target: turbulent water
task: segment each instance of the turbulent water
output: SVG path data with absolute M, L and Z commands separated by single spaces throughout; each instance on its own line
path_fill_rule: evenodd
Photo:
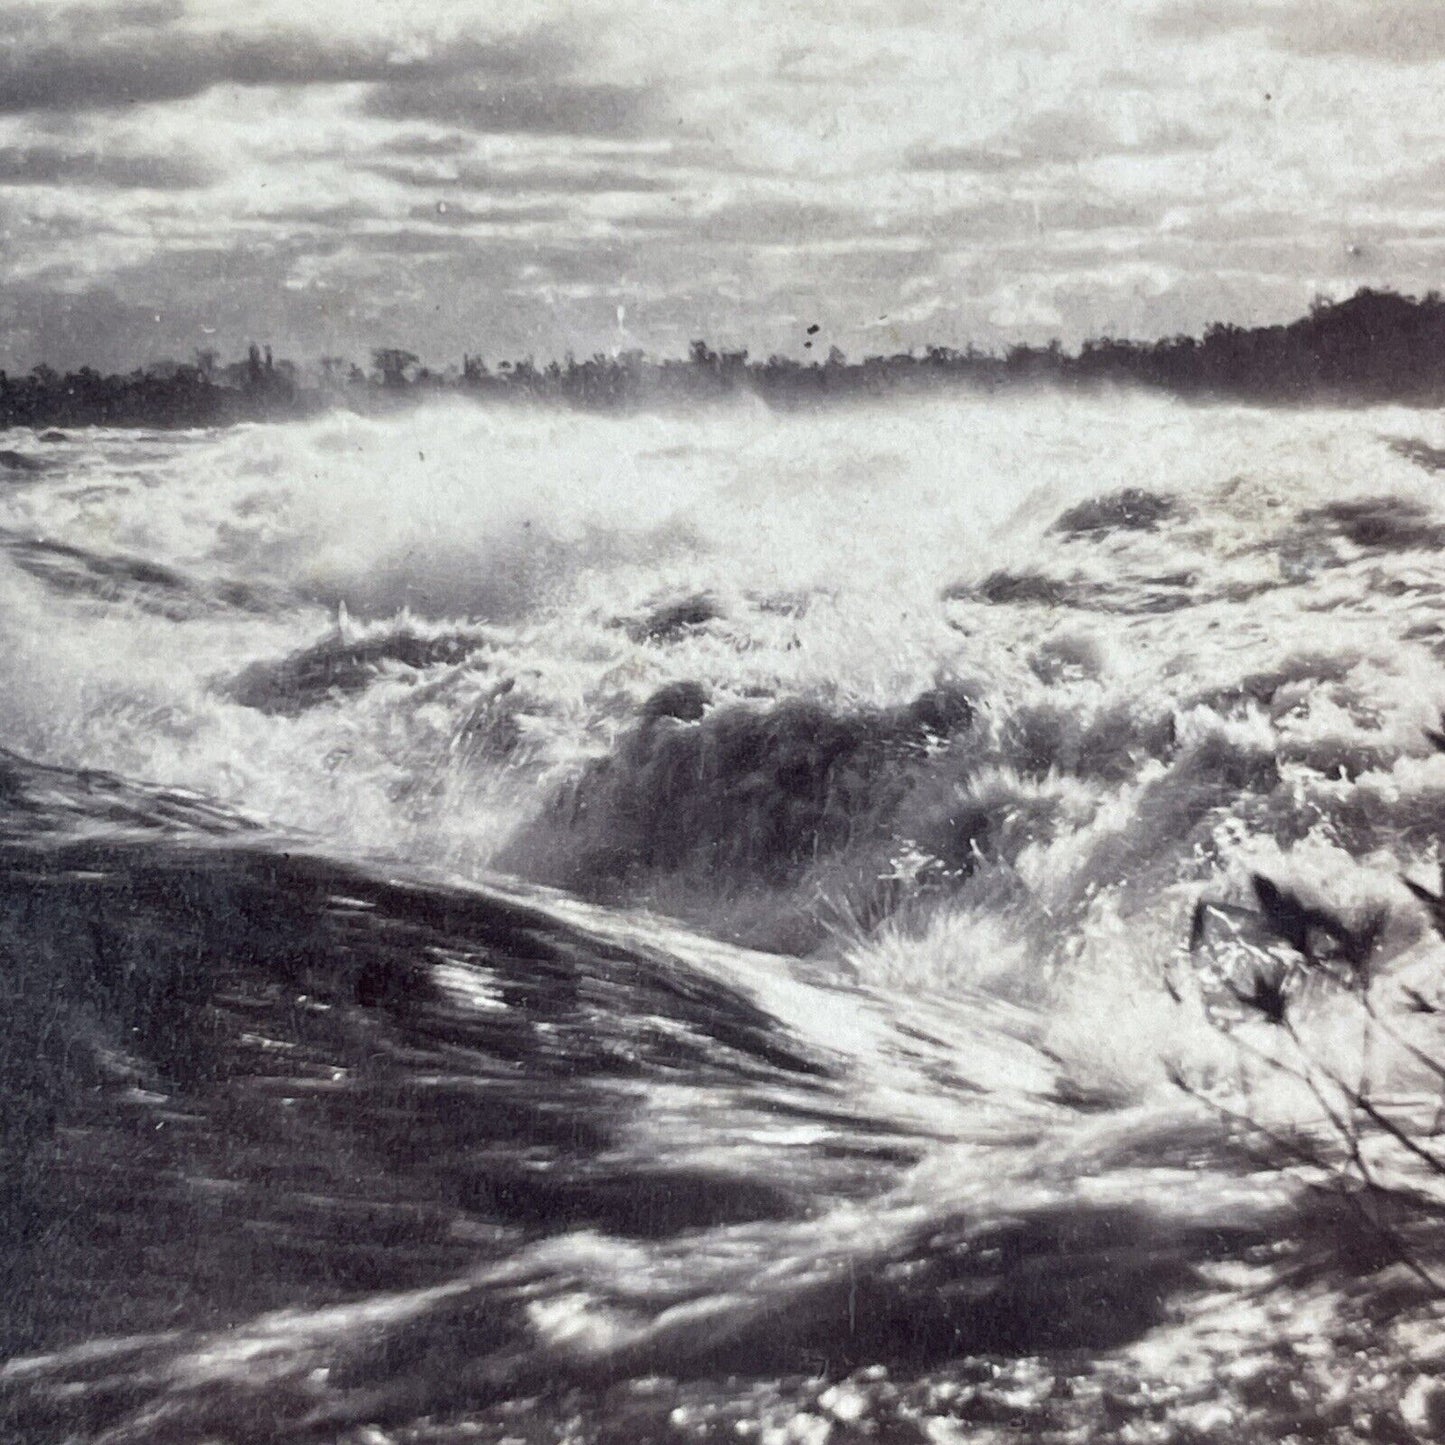
M 42 1441 L 513 1440 L 1419 1439 L 1445 1429 L 1444 1246 L 1436 1146 L 1441 951 L 1427 906 L 1445 840 L 1445 575 L 1444 418 L 1400 410 L 1289 412 L 1040 395 L 775 414 L 750 407 L 621 419 L 457 406 L 195 434 L 13 434 L 0 477 L 0 1164 L 1 1415 L 7 1439 Z M 1323 913 L 1326 942 L 1369 936 L 1370 993 L 1299 968 L 1255 875 Z M 1243 982 L 1288 978 L 1286 1023 Z

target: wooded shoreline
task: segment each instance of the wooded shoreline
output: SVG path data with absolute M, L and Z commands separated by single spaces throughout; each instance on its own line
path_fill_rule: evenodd
M 0 428 L 111 427 L 191 428 L 296 418 L 337 407 L 371 412 L 438 395 L 550 403 L 590 410 L 634 410 L 750 394 L 781 408 L 845 399 L 959 390 L 989 392 L 1038 387 L 1085 389 L 1125 385 L 1187 397 L 1275 405 L 1445 404 L 1445 301 L 1436 291 L 1420 298 L 1364 288 L 1344 302 L 1316 301 L 1307 315 L 1287 324 L 1259 327 L 1213 324 L 1200 337 L 1176 336 L 1147 343 L 1106 337 L 1069 351 L 1056 341 L 1044 346 L 1018 345 L 1000 353 L 940 346 L 853 361 L 834 347 L 826 359 L 802 361 L 776 354 L 762 361 L 695 340 L 686 359 L 654 359 L 637 350 L 538 365 L 530 358 L 487 366 L 480 356 L 464 356 L 461 365 L 432 371 L 413 352 L 391 347 L 374 350 L 369 371 L 340 357 L 325 357 L 309 380 L 298 366 L 254 345 L 245 359 L 220 368 L 214 353 L 199 353 L 191 363 L 167 362 L 108 376 L 88 367 L 64 375 L 43 364 L 18 377 L 0 371 Z

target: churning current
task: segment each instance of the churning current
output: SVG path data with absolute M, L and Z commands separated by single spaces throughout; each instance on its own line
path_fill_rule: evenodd
M 8 1439 L 43 1441 L 831 1440 L 1428 1438 L 1445 1424 L 1441 1175 L 1438 891 L 1445 808 L 1444 418 L 1406 409 L 1290 411 L 1048 394 L 774 412 L 749 404 L 626 418 L 456 403 L 203 433 L 14 433 L 0 463 L 0 1148 L 8 1182 L 0 1196 L 0 1415 Z

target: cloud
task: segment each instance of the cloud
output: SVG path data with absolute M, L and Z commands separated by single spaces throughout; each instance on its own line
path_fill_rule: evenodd
M 914 148 L 904 158 L 904 167 L 909 171 L 986 175 L 1004 174 L 1031 167 L 1041 163 L 1016 151 L 993 149 L 981 146 L 935 146 Z
M 1241 32 L 1263 32 L 1269 46 L 1277 51 L 1309 58 L 1347 57 L 1410 65 L 1432 63 L 1445 57 L 1445 9 L 1435 0 L 1285 0 L 1274 4 L 1244 3 L 1240 0 L 1184 0 L 1158 11 L 1150 25 L 1155 34 L 1168 39 L 1203 40 Z
M 247 219 L 301 230 L 317 228 L 343 230 L 383 218 L 375 206 L 356 201 L 349 201 L 331 204 L 295 205 L 275 207 L 248 215 Z
M 379 38 L 321 34 L 301 28 L 205 32 L 157 24 L 170 7 L 151 4 L 129 8 L 135 23 L 87 28 L 76 23 L 76 11 L 61 11 L 49 26 L 27 9 L 28 24 L 0 53 L 0 114 L 75 113 L 191 99 L 217 86 L 270 87 L 367 86 L 362 112 L 376 118 L 439 122 L 472 132 L 611 137 L 637 134 L 649 107 L 650 89 L 578 77 L 573 46 L 552 31 L 540 28 L 509 36 L 462 35 L 399 51 Z M 458 153 L 465 140 L 412 137 L 397 142 L 396 155 L 439 156 Z
M 1423 164 L 1410 165 L 1371 179 L 1361 190 L 1360 197 L 1366 201 L 1412 207 L 1423 206 L 1433 210 L 1445 203 L 1445 159 L 1433 159 Z
M 1119 156 L 1140 157 L 1164 157 L 1208 150 L 1215 143 L 1198 131 L 1180 125 L 1159 125 L 1135 134 L 1124 134 L 1099 124 L 1086 114 L 1045 110 L 1024 124 L 1003 132 L 996 141 L 982 145 L 918 147 L 906 154 L 904 164 L 909 171 L 988 175 L 1007 174 L 1061 164 L 1074 164 Z
M 1267 4 L 1262 5 L 1256 0 L 1177 0 L 1161 7 L 1150 19 L 1148 28 L 1159 37 L 1172 40 L 1202 41 L 1236 31 L 1262 29 L 1270 23 L 1271 13 Z
M 26 366 L 47 360 L 64 370 L 90 365 L 106 370 L 127 369 L 146 356 L 136 351 L 156 329 L 154 308 L 120 299 L 111 287 L 91 287 L 70 291 L 10 285 L 0 295 L 0 323 L 6 332 L 10 365 Z
M 78 151 L 47 145 L 0 147 L 0 186 L 29 186 L 78 185 L 175 191 L 203 188 L 213 179 L 213 172 L 198 159 L 179 155 L 123 155 L 92 151 Z
M 404 58 L 378 42 L 328 38 L 304 31 L 273 30 L 254 35 L 127 29 L 119 32 L 57 40 L 49 35 L 23 38 L 0 53 L 0 113 L 106 110 L 130 105 L 188 99 L 217 86 L 306 86 L 369 83 L 428 91 L 476 74 L 507 77 L 507 85 L 517 85 L 516 76 L 542 72 L 564 63 L 565 51 L 553 37 L 540 32 L 509 39 L 460 38 Z
M 383 144 L 379 149 L 389 156 L 424 159 L 431 158 L 450 158 L 469 153 L 473 143 L 472 137 L 456 132 L 446 135 L 410 134 L 401 136 Z
M 1031 200 L 1011 198 L 985 201 L 944 212 L 931 219 L 926 231 L 941 242 L 952 240 L 963 243 L 985 241 L 998 244 L 1014 240 L 1030 246 L 1037 244 L 1037 237 L 1125 230 L 1138 233 L 1156 228 L 1162 215 L 1158 206 L 1091 197 L 1070 191 Z
M 288 338 L 305 338 L 308 355 L 334 351 L 352 329 L 363 299 L 341 288 L 296 288 L 293 270 L 298 259 L 318 252 L 316 242 L 277 244 L 249 239 L 241 244 L 170 248 L 138 263 L 114 268 L 106 278 L 86 284 L 47 277 L 11 282 L 0 291 L 0 332 L 6 336 L 6 361 L 27 366 L 43 359 L 63 371 L 88 364 L 104 370 L 123 370 L 163 356 L 186 358 L 198 347 L 218 347 L 226 356 L 242 354 L 248 340 L 283 342 Z M 356 328 L 370 336 L 370 326 Z
M 675 189 L 675 181 L 661 176 L 647 176 L 615 167 L 588 169 L 535 168 L 504 172 L 491 169 L 462 166 L 458 172 L 458 184 L 479 190 L 499 193 L 542 192 L 577 195 L 632 194 L 652 194 Z
M 502 225 L 559 220 L 568 214 L 566 208 L 558 205 L 532 204 L 490 206 L 477 208 L 443 200 L 433 205 L 413 206 L 408 213 L 411 219 L 449 228 L 462 228 L 481 225 Z
M 450 233 L 444 229 L 407 228 L 371 231 L 350 235 L 345 238 L 346 247 L 361 253 L 404 257 L 468 253 L 470 246 L 469 240 L 465 235 Z
M 503 168 L 466 162 L 451 163 L 435 168 L 381 162 L 364 164 L 361 168 L 402 185 L 432 192 L 447 190 L 463 190 L 496 195 L 546 194 L 561 195 L 602 195 L 653 194 L 676 189 L 676 180 L 664 176 L 648 175 L 616 166 L 567 164 Z
M 134 27 L 164 26 L 180 20 L 185 14 L 185 0 L 116 0 L 110 4 L 94 3 L 59 4 L 46 0 L 13 0 L 0 6 L 0 25 L 11 42 L 38 35 L 54 39 L 59 36 L 73 37 Z
M 1349 0 L 1336 4 L 1303 3 L 1292 0 L 1271 26 L 1271 42 L 1276 48 L 1304 57 L 1349 57 L 1407 64 L 1430 63 L 1445 58 L 1445 10 L 1434 0 Z
M 623 218 L 618 224 L 626 230 L 652 234 L 682 243 L 703 236 L 708 246 L 788 246 L 814 252 L 825 245 L 866 239 L 891 243 L 898 232 L 883 219 L 855 206 L 800 200 L 776 196 L 743 197 L 709 209 L 662 216 L 640 215 Z
M 383 119 L 432 121 L 482 132 L 612 137 L 640 134 L 649 113 L 651 92 L 646 87 L 541 76 L 525 80 L 469 76 L 392 79 L 374 88 L 363 106 L 367 114 Z

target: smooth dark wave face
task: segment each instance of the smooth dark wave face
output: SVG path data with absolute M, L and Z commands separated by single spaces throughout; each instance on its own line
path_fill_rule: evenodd
M 1445 581 L 1438 576 L 1433 422 L 1422 414 L 1197 412 L 1156 400 L 1008 399 L 852 413 L 599 418 L 444 407 L 203 435 L 16 434 L 0 502 L 0 1235 L 0 1437 L 25 1442 L 582 1440 L 1228 1440 L 1428 1438 L 1436 1397 L 1445 1169 L 1437 1134 L 1445 1001 L 1436 877 L 1445 837 Z

